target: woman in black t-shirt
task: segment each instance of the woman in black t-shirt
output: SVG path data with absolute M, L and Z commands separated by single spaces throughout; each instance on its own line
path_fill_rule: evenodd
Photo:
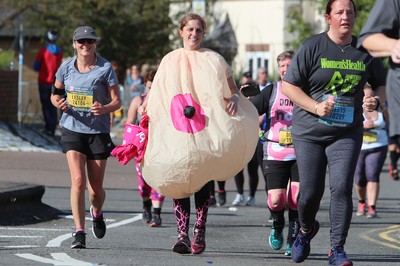
M 331 226 L 331 250 L 329 256 L 329 265 L 352 265 L 344 250 L 344 246 L 350 225 L 352 213 L 352 188 L 355 168 L 362 142 L 362 106 L 371 111 L 378 107 L 378 98 L 364 97 L 363 88 L 367 80 L 372 86 L 378 96 L 384 101 L 385 76 L 382 63 L 364 52 L 360 51 L 355 48 L 357 40 L 352 34 L 356 13 L 356 8 L 353 0 L 329 0 L 326 8 L 325 19 L 329 26 L 328 31 L 314 36 L 306 40 L 295 55 L 283 79 L 282 90 L 296 105 L 294 111 L 292 133 L 299 171 L 300 183 L 298 202 L 298 211 L 301 228 L 297 238 L 292 248 L 292 259 L 296 262 L 302 262 L 307 258 L 310 252 L 310 240 L 318 233 L 319 225 L 316 217 L 324 191 L 327 165 L 329 169 L 329 181 L 331 196 L 330 212 Z

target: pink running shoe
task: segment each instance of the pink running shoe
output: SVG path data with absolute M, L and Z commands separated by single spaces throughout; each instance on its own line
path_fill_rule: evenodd
M 368 210 L 366 217 L 370 219 L 370 218 L 374 218 L 377 217 L 377 214 L 375 209 L 370 206 L 369 205 Z
M 194 235 L 192 241 L 191 249 L 193 254 L 198 254 L 202 253 L 205 249 L 206 248 L 205 235 L 205 230 L 199 229 L 195 229 L 194 231 Z
M 365 215 L 366 211 L 366 203 L 360 203 L 359 201 L 358 205 L 358 209 L 356 213 L 357 216 L 361 216 Z
M 190 254 L 191 252 L 191 244 L 189 239 L 187 235 L 185 234 L 179 234 L 178 239 L 173 246 L 173 251 L 180 254 Z

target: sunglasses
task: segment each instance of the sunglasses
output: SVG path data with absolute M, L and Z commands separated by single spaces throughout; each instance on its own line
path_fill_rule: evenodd
M 75 41 L 79 43 L 79 44 L 83 44 L 87 43 L 89 44 L 93 44 L 97 41 L 94 39 L 80 39 Z

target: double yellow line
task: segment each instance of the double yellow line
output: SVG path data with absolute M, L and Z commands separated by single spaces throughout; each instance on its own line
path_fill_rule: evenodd
M 376 229 L 370 230 L 365 232 L 360 235 L 364 239 L 381 245 L 395 249 L 400 250 L 400 240 L 399 242 L 400 234 L 400 225 L 393 225 L 386 228 Z M 398 239 L 393 238 L 392 235 L 395 234 L 399 236 Z M 373 237 L 377 235 L 379 237 Z

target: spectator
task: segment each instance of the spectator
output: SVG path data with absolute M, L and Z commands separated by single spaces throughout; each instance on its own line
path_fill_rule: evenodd
M 257 83 L 259 84 L 260 90 L 261 91 L 269 85 L 273 83 L 269 80 L 268 79 L 268 73 L 266 68 L 264 67 L 262 67 L 258 69 L 257 78 Z
M 39 72 L 38 79 L 39 93 L 43 116 L 45 124 L 45 128 L 44 133 L 50 136 L 54 136 L 57 125 L 58 117 L 58 113 L 56 107 L 54 107 L 50 100 L 51 94 L 51 89 L 55 78 L 55 74 L 60 65 L 62 61 L 63 56 L 63 52 L 59 46 L 55 43 L 59 36 L 58 32 L 54 30 L 49 30 L 45 36 L 46 44 L 40 48 L 38 52 L 33 66 L 34 70 Z
M 144 93 L 145 88 L 144 79 L 141 75 L 140 73 L 140 69 L 139 65 L 132 65 L 129 72 L 127 72 L 131 74 L 127 75 L 124 86 L 126 90 L 130 91 L 130 101 L 137 96 L 142 94 L 143 93 Z

